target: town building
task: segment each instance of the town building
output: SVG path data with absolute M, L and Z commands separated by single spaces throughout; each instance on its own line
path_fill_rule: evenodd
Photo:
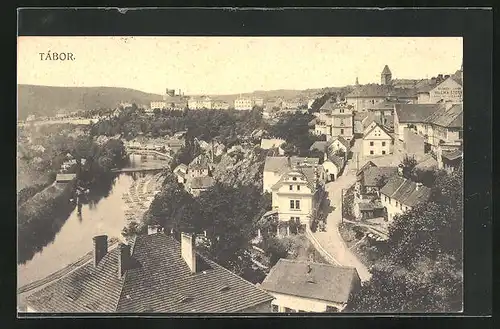
M 372 166 L 369 166 L 362 168 L 358 171 L 355 188 L 356 194 L 358 198 L 363 199 L 375 197 L 380 197 L 380 188 L 384 186 L 391 177 L 397 175 L 398 171 L 398 167 L 392 167 L 388 166 L 384 167 L 379 167 L 375 165 L 371 162 Z
M 330 100 L 325 103 L 320 109 L 320 113 L 316 120 L 315 133 L 318 135 L 326 135 L 327 140 L 333 139 L 340 136 L 349 141 L 353 139 L 354 135 L 353 112 L 351 107 L 344 103 L 337 103 Z
M 281 258 L 277 263 L 270 271 L 260 286 L 275 298 L 272 302 L 272 312 L 289 313 L 318 312 L 335 313 L 343 311 L 350 300 L 361 289 L 361 281 L 356 269 L 352 267 L 338 266 L 334 265 L 290 260 Z
M 282 109 L 289 110 L 294 110 L 305 107 L 307 106 L 307 102 L 304 100 L 300 98 L 296 98 L 292 99 L 282 100 Z
M 409 128 L 413 129 L 418 132 L 425 134 L 425 127 L 424 123 L 426 119 L 434 113 L 437 112 L 442 105 L 440 104 L 395 104 L 394 121 L 394 127 L 395 137 L 397 141 L 404 141 L 404 128 Z
M 337 136 L 337 137 L 328 141 L 316 141 L 311 145 L 310 150 L 311 151 L 315 150 L 319 151 L 323 153 L 329 153 L 333 154 L 341 151 L 344 155 L 346 160 L 348 156 L 350 151 L 350 142 L 341 136 Z
M 189 165 L 181 164 L 173 170 L 178 182 L 184 184 L 185 190 L 195 196 L 199 196 L 201 192 L 205 191 L 214 186 L 215 182 L 212 176 L 212 166 L 211 159 L 205 154 L 201 154 L 193 160 Z
M 364 156 L 377 156 L 391 154 L 393 153 L 394 145 L 394 139 L 391 133 L 383 126 L 375 122 L 373 122 L 367 129 L 364 134 L 363 139 L 363 152 Z
M 182 110 L 188 106 L 188 98 L 184 96 L 180 89 L 177 94 L 175 89 L 169 89 L 167 88 L 164 95 L 162 101 L 154 101 L 150 102 L 150 107 L 146 112 L 152 114 L 155 109 Z
M 254 106 L 256 106 L 257 105 L 255 99 L 250 97 L 238 97 L 234 102 L 234 106 L 235 110 L 252 110 Z M 263 102 L 262 100 L 262 105 L 260 105 L 258 106 L 263 106 Z M 259 104 L 260 104 L 260 98 L 259 100 Z
M 395 88 L 412 89 L 416 88 L 418 83 L 422 81 L 422 79 L 392 79 L 391 83 Z
M 403 102 L 416 103 L 418 98 L 415 89 L 411 89 L 395 88 L 391 85 L 386 85 L 369 84 L 358 86 L 356 89 L 346 96 L 346 100 L 349 105 L 353 106 L 354 111 L 357 112 L 367 111 L 367 109 L 379 103 L 385 102 L 387 98 L 394 99 Z
M 218 100 L 214 100 L 212 105 L 212 109 L 224 110 L 228 110 L 230 107 L 229 103 L 222 101 Z
M 386 64 L 381 73 L 381 84 L 375 84 L 357 85 L 353 91 L 346 96 L 347 103 L 352 106 L 355 112 L 365 111 L 372 106 L 383 102 L 388 98 L 395 99 L 404 102 L 416 103 L 418 99 L 417 90 L 416 88 L 402 88 L 398 85 L 393 84 L 392 74 L 388 66 Z
M 277 149 L 279 155 L 284 155 L 284 151 L 281 147 L 285 142 L 285 140 L 277 138 L 270 139 L 264 138 L 262 138 L 261 141 L 260 148 L 265 149 L 263 150 Z
M 211 97 L 207 96 L 204 96 L 200 97 L 191 97 L 188 101 L 188 108 L 192 110 L 209 109 L 213 108 L 214 101 Z
M 415 104 L 411 105 L 405 104 L 397 105 L 395 113 L 395 132 L 399 141 L 405 142 L 405 127 L 419 135 L 424 137 L 424 145 L 426 154 L 428 151 L 436 152 L 440 145 L 450 143 L 461 144 L 463 137 L 463 104 L 455 104 L 448 102 L 449 103 L 429 104 Z
M 346 164 L 350 148 L 349 143 L 342 137 L 338 137 L 334 140 L 326 141 L 318 141 L 314 142 L 310 149 L 311 151 L 316 150 L 323 153 L 323 159 L 322 166 L 324 170 L 325 178 L 325 182 L 329 182 L 334 181 L 341 175 Z
M 325 157 L 322 165 L 324 169 L 325 173 L 326 181 L 327 182 L 335 181 L 341 174 L 344 168 L 346 163 L 345 158 L 333 153 L 329 152 L 330 153 L 325 153 Z
M 446 102 L 461 103 L 463 100 L 463 70 L 461 67 L 455 74 L 447 75 L 440 74 L 430 79 L 423 80 L 417 84 L 418 100 L 418 104 L 432 104 L 442 102 Z
M 384 186 L 380 190 L 380 198 L 386 212 L 388 221 L 393 221 L 394 217 L 405 212 L 422 203 L 427 202 L 430 197 L 431 189 L 419 183 L 414 182 L 402 176 L 402 167 L 398 167 L 398 174 L 390 178 Z
M 438 149 L 437 156 L 438 168 L 444 170 L 449 173 L 451 173 L 459 169 L 463 164 L 463 151 L 459 148 L 449 148 L 441 147 Z
M 353 115 L 353 129 L 354 137 L 357 138 L 362 138 L 366 127 L 364 123 L 369 113 L 367 112 L 355 112 Z
M 317 209 L 320 204 L 323 197 L 322 190 L 318 188 L 322 183 L 319 176 L 323 174 L 318 171 L 322 166 L 315 167 L 309 166 L 300 166 L 291 164 L 281 176 L 279 180 L 271 187 L 272 195 L 272 210 L 276 211 L 278 215 L 278 219 L 283 222 L 287 222 L 291 220 L 298 220 L 303 227 L 310 226 L 311 217 Z
M 374 218 L 384 218 L 385 214 L 385 209 L 380 200 L 380 190 L 392 176 L 396 175 L 398 171 L 398 167 L 378 167 L 371 162 L 371 165 L 366 164 L 357 174 L 357 180 L 355 184 L 353 211 L 354 216 L 358 220 L 366 220 Z
M 316 168 L 321 166 L 319 158 L 309 158 L 293 156 L 292 157 L 276 156 L 267 156 L 265 162 L 264 166 L 263 179 L 263 192 L 271 192 L 271 188 L 277 183 L 285 172 L 292 166 L 307 167 L 311 167 Z
M 195 248 L 195 240 L 192 235 L 182 233 L 178 242 L 174 236 L 161 232 L 154 233 L 150 231 L 148 235 L 136 235 L 128 245 L 122 243 L 108 251 L 108 237 L 104 235 L 94 237 L 93 258 L 74 270 L 27 297 L 27 311 L 39 313 L 109 313 L 114 312 L 127 313 L 269 313 L 273 297 L 265 291 L 199 254 Z
M 178 183 L 183 184 L 185 184 L 187 181 L 187 173 L 188 169 L 187 165 L 183 164 L 181 164 L 174 168 L 173 173 L 176 176 Z

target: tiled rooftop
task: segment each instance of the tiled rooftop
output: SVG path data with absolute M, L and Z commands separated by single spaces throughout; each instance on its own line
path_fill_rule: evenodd
M 360 280 L 357 271 L 354 267 L 335 266 L 329 264 L 309 263 L 310 271 L 308 274 L 308 263 L 304 262 L 290 260 L 281 258 L 278 262 L 270 271 L 261 286 L 265 290 L 278 293 L 339 303 L 346 303 L 349 299 L 354 290 L 358 287 Z
M 217 313 L 236 312 L 272 300 L 271 296 L 261 289 L 204 257 L 197 255 L 197 267 L 201 269 L 196 273 L 192 274 L 181 256 L 180 243 L 164 233 L 136 236 L 132 247 L 130 267 L 120 279 L 117 272 L 119 248 L 111 249 L 95 268 L 92 261 L 36 292 L 27 299 L 28 305 L 37 311 L 42 313 L 63 312 L 115 312 L 134 313 L 141 312 L 176 313 L 194 312 L 205 313 L 209 312 Z

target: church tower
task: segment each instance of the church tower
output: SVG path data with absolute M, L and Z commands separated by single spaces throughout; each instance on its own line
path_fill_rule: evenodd
M 392 74 L 387 64 L 385 66 L 381 74 L 381 84 L 384 85 L 390 85 L 391 83 L 392 78 Z
M 358 86 L 359 86 L 359 81 L 357 76 L 356 78 L 355 85 Z

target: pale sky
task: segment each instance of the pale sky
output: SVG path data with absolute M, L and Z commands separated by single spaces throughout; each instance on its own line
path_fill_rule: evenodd
M 426 37 L 201 37 L 18 37 L 18 83 L 54 86 L 103 86 L 131 88 L 152 93 L 163 94 L 166 88 L 183 90 L 187 94 L 230 94 L 252 92 L 256 90 L 299 89 L 337 87 L 353 84 L 358 76 L 360 84 L 371 83 L 380 83 L 380 74 L 385 64 L 391 68 L 393 78 L 429 78 L 440 73 L 447 74 L 453 73 L 460 68 L 462 61 L 462 38 L 450 37 Z M 74 54 L 75 61 L 42 61 L 39 53 L 49 52 L 70 52 Z

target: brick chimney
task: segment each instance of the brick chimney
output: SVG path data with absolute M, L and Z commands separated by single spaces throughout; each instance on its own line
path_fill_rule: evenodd
M 195 244 L 195 240 L 192 234 L 185 233 L 181 233 L 181 255 L 183 259 L 186 263 L 190 269 L 191 273 L 196 273 L 196 261 Z
M 120 278 L 124 275 L 126 270 L 127 270 L 127 265 L 129 264 L 130 252 L 130 246 L 122 243 L 120 243 L 118 247 L 119 252 L 118 257 L 118 278 Z
M 94 261 L 94 266 L 97 267 L 97 266 L 104 256 L 107 254 L 108 250 L 108 236 L 106 235 L 101 235 L 93 237 L 93 241 Z
M 399 165 L 397 169 L 398 173 L 399 176 L 403 176 L 403 166 L 401 165 Z

